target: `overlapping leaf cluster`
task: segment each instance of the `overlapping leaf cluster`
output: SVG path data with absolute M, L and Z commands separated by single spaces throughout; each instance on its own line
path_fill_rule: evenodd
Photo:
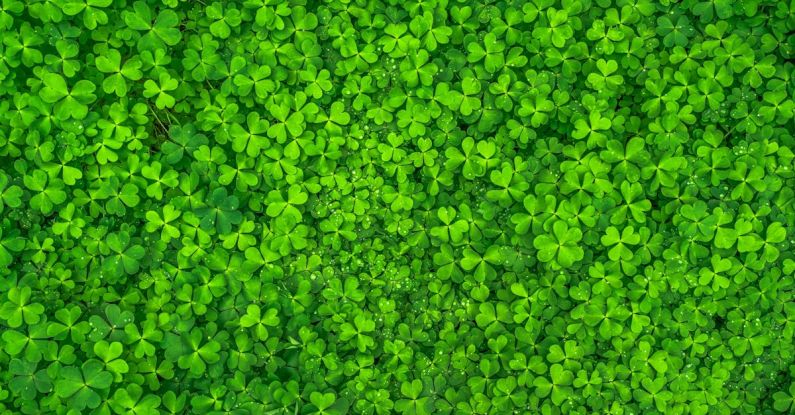
M 794 176 L 795 2 L 768 0 L 498 0 L 330 0 L 319 2 L 267 0 L 4 0 L 0 1 L 0 406 L 2 413 L 113 414 L 758 414 L 793 411 L 795 395 Z

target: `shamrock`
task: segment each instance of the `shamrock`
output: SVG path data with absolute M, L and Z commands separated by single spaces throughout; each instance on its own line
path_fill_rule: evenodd
M 280 321 L 277 310 L 273 308 L 269 309 L 263 314 L 259 306 L 252 304 L 247 307 L 245 315 L 240 318 L 240 326 L 247 328 L 253 327 L 257 338 L 261 340 L 266 340 L 268 337 L 268 331 L 266 326 L 278 326 Z
M 103 362 L 105 369 L 112 373 L 114 373 L 117 380 L 121 379 L 121 374 L 127 373 L 129 371 L 129 367 L 125 360 L 119 358 L 123 352 L 123 345 L 119 342 L 115 342 L 109 343 L 105 340 L 101 340 L 94 344 L 94 352 L 99 359 Z
M 431 229 L 431 235 L 445 242 L 460 243 L 469 229 L 469 223 L 462 219 L 455 221 L 457 213 L 454 207 L 440 207 L 437 213 L 438 218 L 442 221 L 443 225 Z
M 123 389 L 117 389 L 113 396 L 111 405 L 114 409 L 114 411 L 121 412 L 148 414 L 153 414 L 158 413 L 158 408 L 161 403 L 161 398 L 153 394 L 148 394 L 144 395 L 143 389 L 136 384 L 132 384 Z
M 242 214 L 237 210 L 239 202 L 236 196 L 228 194 L 226 189 L 222 187 L 213 190 L 208 196 L 206 201 L 207 205 L 196 212 L 201 218 L 201 227 L 204 229 L 213 229 L 222 234 L 230 233 L 233 225 L 239 224 L 242 220 Z
M 599 131 L 609 130 L 612 124 L 609 118 L 602 117 L 599 112 L 591 112 L 588 117 L 588 122 L 584 119 L 578 119 L 575 123 L 575 129 L 571 136 L 576 139 L 580 139 L 587 138 L 587 142 L 590 148 L 604 142 L 607 136 Z
M 780 391 L 776 392 L 773 396 L 774 401 L 773 405 L 776 410 L 780 412 L 785 412 L 790 409 L 792 405 L 795 400 L 795 383 L 791 383 L 788 389 L 788 392 Z
M 3 174 L 0 174 L 0 212 L 1 214 L 6 207 L 15 208 L 21 206 L 21 197 L 23 194 L 22 189 L 16 185 L 9 185 L 9 177 Z
M 645 213 L 651 209 L 651 202 L 646 199 L 637 200 L 644 196 L 640 183 L 634 183 L 630 184 L 626 181 L 621 184 L 621 191 L 623 198 L 623 204 L 618 206 L 616 211 L 611 217 L 611 223 L 616 224 L 624 222 L 628 212 L 637 223 L 644 223 L 646 219 Z
M 566 268 L 583 258 L 584 252 L 582 248 L 576 244 L 582 239 L 582 233 L 578 228 L 570 229 L 566 221 L 555 221 L 552 226 L 553 235 L 539 235 L 533 241 L 533 245 L 538 251 L 538 259 L 543 262 L 551 262 L 553 266 Z
M 462 172 L 465 178 L 472 179 L 485 173 L 485 168 L 482 157 L 476 153 L 477 149 L 474 139 L 470 137 L 466 137 L 462 143 L 463 153 L 455 147 L 448 147 L 445 154 L 448 160 L 445 164 L 446 170 L 453 170 L 462 165 Z
M 90 331 L 90 324 L 86 321 L 78 321 L 82 313 L 77 306 L 68 309 L 64 308 L 55 312 L 55 316 L 58 322 L 52 322 L 47 329 L 48 334 L 57 338 L 66 338 L 68 333 L 73 341 L 82 343 L 85 339 L 85 335 Z
M 616 90 L 623 84 L 623 79 L 621 75 L 613 75 L 618 69 L 618 64 L 615 60 L 606 61 L 603 59 L 599 59 L 596 64 L 599 73 L 592 73 L 588 75 L 588 81 L 595 89 L 600 90 L 606 89 L 609 90 Z
M 7 294 L 8 300 L 4 302 L 0 308 L 0 318 L 4 319 L 9 327 L 15 328 L 20 327 L 23 323 L 28 324 L 35 324 L 40 321 L 40 316 L 44 311 L 44 307 L 41 303 L 30 302 L 32 291 L 30 287 L 13 287 Z
M 44 102 L 54 104 L 55 114 L 60 118 L 65 120 L 71 118 L 78 119 L 82 119 L 86 117 L 89 109 L 88 104 L 93 102 L 98 98 L 94 94 L 96 87 L 92 82 L 85 80 L 78 80 L 70 89 L 64 78 L 58 74 L 51 73 L 47 73 L 42 76 L 43 88 L 39 91 L 39 95 Z
M 537 89 L 531 91 L 521 101 L 521 106 L 518 112 L 519 115 L 525 117 L 530 117 L 530 122 L 533 127 L 539 127 L 549 121 L 549 113 L 553 111 L 555 107 L 553 102 L 548 99 L 548 95 L 544 91 Z
M 422 397 L 424 388 L 423 383 L 419 380 L 415 379 L 410 382 L 406 381 L 402 382 L 400 391 L 404 399 L 401 399 L 395 402 L 395 409 L 404 413 L 410 413 L 420 415 L 431 413 L 433 399 L 427 396 Z
M 9 363 L 9 372 L 13 377 L 8 385 L 12 393 L 16 393 L 27 399 L 34 399 L 38 393 L 45 393 L 52 390 L 52 381 L 43 369 L 37 370 L 37 363 L 16 359 L 12 359 Z
M 284 215 L 276 218 L 273 223 L 273 228 L 274 236 L 270 242 L 270 249 L 283 255 L 287 255 L 294 250 L 301 250 L 307 246 L 306 237 L 309 231 L 307 227 L 298 223 L 298 218 L 290 215 Z
M 92 409 L 99 406 L 102 398 L 98 391 L 106 390 L 111 384 L 113 380 L 112 374 L 106 371 L 102 370 L 102 364 L 95 360 L 88 360 L 79 367 L 66 367 L 62 369 L 58 379 L 55 383 L 54 391 L 57 396 L 66 400 L 70 408 L 79 411 L 88 408 Z
M 146 81 L 144 85 L 145 89 L 143 93 L 145 97 L 149 98 L 156 97 L 155 103 L 157 108 L 161 109 L 173 107 L 176 102 L 175 98 L 167 92 L 175 90 L 178 86 L 178 81 L 174 79 L 171 79 L 167 72 L 162 72 L 159 76 L 158 83 L 150 79 Z
M 374 342 L 371 336 L 367 335 L 363 333 L 372 332 L 375 328 L 375 323 L 364 316 L 360 314 L 354 318 L 354 324 L 347 323 L 343 323 L 341 327 L 341 332 L 340 336 L 341 340 L 346 341 L 355 337 L 357 347 L 361 353 L 374 346 Z
M 426 107 L 422 105 L 413 105 L 410 109 L 400 110 L 398 113 L 398 118 L 397 125 L 402 128 L 408 128 L 409 136 L 416 137 L 424 135 L 426 131 L 426 126 L 424 125 L 431 120 Z
M 795 268 L 790 231 L 795 218 L 792 72 L 795 5 L 792 1 L 662 0 L 493 2 L 417 0 L 381 2 L 328 0 L 316 5 L 274 0 L 197 1 L 0 0 L 0 402 L 4 413 L 110 414 L 253 413 L 306 414 L 717 413 L 792 413 L 795 310 L 791 297 Z
M 634 258 L 634 254 L 630 247 L 636 245 L 640 242 L 640 235 L 636 233 L 633 226 L 628 226 L 622 229 L 620 233 L 617 228 L 611 226 L 606 229 L 605 233 L 601 238 L 601 243 L 606 247 L 611 247 L 608 252 L 608 258 L 612 261 L 620 261 L 625 270 L 629 272 L 634 271 L 635 268 L 630 261 Z
M 89 29 L 93 30 L 99 25 L 103 25 L 108 23 L 108 16 L 102 9 L 111 5 L 112 1 L 110 0 L 84 0 L 82 1 L 70 1 L 65 3 L 62 9 L 66 15 L 73 16 L 80 14 L 82 12 L 84 26 Z
M 548 45 L 551 43 L 555 48 L 561 48 L 565 45 L 567 40 L 573 36 L 573 30 L 568 21 L 568 12 L 565 10 L 556 10 L 553 6 L 546 10 L 545 19 L 547 24 L 544 26 L 538 25 L 533 31 L 533 36 L 539 39 L 543 44 Z
M 323 69 L 319 71 L 316 67 L 309 65 L 305 71 L 302 71 L 300 76 L 303 82 L 308 84 L 305 88 L 305 93 L 310 96 L 316 99 L 321 98 L 324 94 L 332 89 L 332 84 L 330 80 L 330 71 Z
M 280 191 L 276 190 L 269 192 L 267 200 L 267 214 L 272 217 L 278 217 L 283 215 L 292 216 L 299 220 L 302 218 L 301 211 L 296 207 L 304 204 L 308 201 L 308 196 L 298 185 L 292 185 L 287 192 L 287 198 L 285 199 Z
M 68 77 L 72 77 L 76 74 L 80 67 L 80 63 L 73 58 L 79 54 L 79 47 L 75 42 L 63 40 L 60 40 L 55 43 L 57 55 L 45 55 L 45 60 L 48 64 L 59 65 L 63 74 Z
M 166 205 L 163 209 L 162 216 L 155 211 L 147 211 L 146 216 L 147 221 L 146 228 L 147 232 L 153 232 L 161 228 L 161 240 L 167 242 L 173 239 L 178 239 L 181 233 L 178 227 L 169 223 L 176 221 L 175 220 L 182 214 L 171 205 Z
M 657 21 L 657 33 L 665 36 L 663 40 L 666 46 L 671 46 L 675 45 L 680 46 L 686 46 L 689 36 L 693 34 L 693 29 L 690 25 L 687 16 L 680 16 L 675 22 L 667 16 L 662 16 Z
M 130 236 L 127 232 L 111 233 L 107 238 L 107 245 L 109 250 L 114 253 L 105 260 L 103 267 L 109 271 L 118 275 L 125 271 L 128 274 L 133 274 L 139 270 L 140 266 L 140 260 L 145 256 L 145 250 L 142 246 L 131 244 L 131 240 Z
M 181 336 L 185 346 L 185 354 L 180 355 L 178 359 L 178 364 L 180 368 L 189 370 L 192 375 L 201 375 L 205 371 L 207 363 L 211 364 L 217 362 L 220 358 L 218 354 L 222 346 L 216 341 L 211 339 L 203 340 L 203 335 L 202 330 L 198 328 L 194 328 L 188 333 Z
M 293 138 L 299 136 L 303 132 L 305 124 L 303 112 L 291 112 L 288 104 L 275 104 L 268 107 L 270 114 L 275 118 L 277 122 L 271 124 L 267 131 L 268 136 L 275 139 L 280 143 L 285 143 L 288 131 Z
M 504 66 L 505 62 L 503 53 L 505 46 L 502 42 L 497 40 L 497 36 L 493 33 L 487 33 L 483 40 L 484 44 L 482 47 L 479 43 L 472 42 L 467 45 L 469 53 L 467 57 L 469 62 L 477 62 L 483 59 L 485 67 L 488 72 L 495 73 Z
M 323 393 L 315 391 L 310 394 L 309 398 L 311 405 L 309 413 L 315 415 L 338 415 L 343 413 L 346 403 L 344 399 L 338 400 L 334 393 Z
M 123 65 L 121 62 L 121 55 L 119 51 L 115 49 L 110 49 L 107 54 L 97 57 L 95 62 L 97 69 L 104 73 L 112 74 L 103 80 L 102 87 L 104 92 L 109 93 L 114 92 L 118 97 L 126 96 L 129 88 L 127 81 L 136 81 L 141 79 L 143 75 L 141 69 L 142 63 L 139 59 L 133 58 L 129 59 Z
M 231 27 L 237 27 L 241 22 L 240 11 L 233 7 L 224 9 L 223 3 L 215 2 L 206 7 L 205 11 L 208 17 L 214 20 L 214 22 L 210 24 L 210 32 L 214 35 L 222 39 L 225 39 L 229 37 L 231 33 Z
M 500 190 L 489 190 L 486 195 L 488 199 L 497 200 L 502 206 L 508 206 L 515 201 L 523 199 L 524 193 L 529 187 L 523 177 L 515 172 L 511 166 L 506 165 L 500 170 L 491 170 L 490 178 L 493 183 L 501 188 Z
M 164 45 L 173 46 L 179 43 L 181 37 L 181 33 L 176 27 L 179 22 L 179 17 L 173 10 L 167 9 L 160 11 L 154 18 L 151 9 L 144 1 L 135 1 L 132 6 L 132 10 L 126 10 L 121 13 L 123 19 L 128 28 L 138 31 L 142 31 L 146 32 L 138 41 L 138 47 L 142 50 L 158 50 Z
M 163 198 L 163 188 L 164 186 L 172 188 L 176 187 L 178 183 L 177 179 L 178 175 L 176 171 L 170 169 L 161 175 L 162 167 L 160 162 L 155 162 L 142 168 L 142 176 L 153 181 L 154 182 L 145 189 L 148 196 L 158 199 Z
M 562 365 L 558 364 L 554 364 L 550 366 L 549 375 L 549 380 L 545 377 L 537 377 L 533 382 L 536 396 L 543 397 L 551 395 L 552 402 L 559 406 L 566 398 L 571 389 L 568 385 L 571 385 L 574 377 L 570 371 L 563 369 Z
M 34 170 L 30 176 L 24 176 L 24 184 L 30 190 L 37 193 L 30 200 L 31 206 L 39 210 L 43 213 L 48 213 L 52 211 L 54 207 L 66 201 L 67 195 L 62 189 L 64 188 L 64 182 L 59 179 L 49 179 L 46 173 L 40 170 Z
M 354 226 L 350 218 L 338 213 L 334 213 L 327 219 L 319 223 L 320 228 L 326 235 L 323 237 L 323 241 L 338 250 L 342 244 L 342 238 L 352 242 L 358 237 L 354 231 Z

